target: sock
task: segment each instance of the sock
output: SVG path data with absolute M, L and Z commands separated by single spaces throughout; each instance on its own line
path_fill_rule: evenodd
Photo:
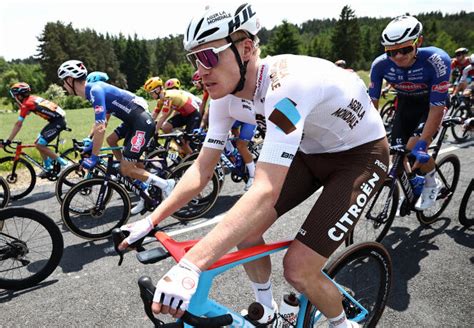
M 67 165 L 68 161 L 65 159 L 61 157 L 59 157 L 55 160 L 62 166 L 63 166 Z
M 255 177 L 255 164 L 252 160 L 250 163 L 246 163 L 246 166 L 248 170 L 249 176 L 250 177 Z
M 146 181 L 147 184 L 152 184 L 160 188 L 161 189 L 163 189 L 168 186 L 167 181 L 153 174 L 150 174 L 150 175 Z
M 329 324 L 329 328 L 348 328 L 352 327 L 352 325 L 347 318 L 345 312 L 343 311 L 340 315 L 334 318 L 328 318 Z
M 273 309 L 273 301 L 272 284 L 270 279 L 269 281 L 265 283 L 260 283 L 252 282 L 251 281 L 254 292 L 257 303 L 258 302 L 261 304 Z
M 435 187 L 436 185 L 435 175 L 436 171 L 434 168 L 433 170 L 427 173 L 426 172 L 425 179 L 425 187 Z

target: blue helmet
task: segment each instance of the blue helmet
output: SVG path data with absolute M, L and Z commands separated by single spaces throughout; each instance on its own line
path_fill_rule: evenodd
M 87 84 L 88 83 L 92 83 L 102 81 L 104 82 L 109 80 L 109 75 L 108 77 L 107 73 L 98 71 L 94 71 L 94 72 L 89 73 L 86 79 Z

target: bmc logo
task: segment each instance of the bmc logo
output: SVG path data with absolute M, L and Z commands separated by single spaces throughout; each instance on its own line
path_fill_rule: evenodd
M 221 140 L 216 139 L 212 139 L 210 138 L 206 141 L 209 143 L 213 144 L 224 145 L 225 142 Z
M 448 90 L 450 86 L 450 83 L 448 81 L 444 81 L 439 84 L 435 85 L 433 85 L 431 90 L 434 92 L 442 93 L 446 93 Z
M 136 131 L 136 132 L 135 136 L 131 139 L 131 152 L 138 153 L 139 153 L 142 147 L 144 146 L 145 142 L 145 132 L 143 131 Z
M 288 152 L 283 152 L 281 156 L 283 158 L 292 160 L 294 157 L 294 155 L 292 154 L 286 153 Z
M 234 17 L 234 20 L 230 21 L 228 24 L 229 29 L 228 33 L 230 34 L 236 30 L 242 25 L 246 23 L 249 19 L 255 15 L 255 14 L 252 10 L 251 5 L 247 5 L 239 14 Z

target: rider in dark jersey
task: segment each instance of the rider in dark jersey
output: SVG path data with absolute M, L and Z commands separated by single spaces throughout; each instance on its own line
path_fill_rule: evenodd
M 33 113 L 49 122 L 41 131 L 35 141 L 35 144 L 42 157 L 46 171 L 42 171 L 38 176 L 43 178 L 47 176 L 47 172 L 53 168 L 52 161 L 55 160 L 63 167 L 68 166 L 68 161 L 55 153 L 51 149 L 47 147 L 48 143 L 55 139 L 62 130 L 66 129 L 65 111 L 55 103 L 38 96 L 30 95 L 31 89 L 27 83 L 21 82 L 13 84 L 10 89 L 10 93 L 20 108 L 18 120 L 13 127 L 11 133 L 6 142 L 8 144 L 13 140 L 22 127 L 24 121 L 27 115 Z
M 95 122 L 93 131 L 92 156 L 83 160 L 83 166 L 87 169 L 91 169 L 97 164 L 99 152 L 103 142 L 106 126 L 106 115 L 113 115 L 120 119 L 123 123 L 122 131 L 125 135 L 124 146 L 120 163 L 120 170 L 123 175 L 142 181 L 147 185 L 152 184 L 162 189 L 164 197 L 168 196 L 174 186 L 174 180 L 165 180 L 146 171 L 137 165 L 138 160 L 145 150 L 155 131 L 155 125 L 149 112 L 146 101 L 130 92 L 116 87 L 101 81 L 86 83 L 87 70 L 81 61 L 71 60 L 63 63 L 58 70 L 58 77 L 62 80 L 67 91 L 71 94 L 78 95 L 89 100 L 92 104 L 95 114 Z
M 391 21 L 382 33 L 382 43 L 385 47 L 385 53 L 376 58 L 372 64 L 370 78 L 369 94 L 375 106 L 378 107 L 383 78 L 394 87 L 398 96 L 398 107 L 392 129 L 392 146 L 399 145 L 405 145 L 418 160 L 412 169 L 420 169 L 425 178 L 423 191 L 415 206 L 418 210 L 423 210 L 433 206 L 441 184 L 435 178 L 435 162 L 427 153 L 427 149 L 442 122 L 449 85 L 450 69 L 450 58 L 444 50 L 435 47 L 419 48 L 423 42 L 422 31 L 422 25 L 416 18 L 409 16 L 400 16 Z

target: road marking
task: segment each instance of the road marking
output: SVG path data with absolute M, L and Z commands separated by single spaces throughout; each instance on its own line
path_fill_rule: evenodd
M 203 228 L 204 227 L 214 224 L 216 224 L 221 221 L 224 216 L 227 212 L 220 214 L 211 219 L 207 220 L 206 219 L 203 223 L 199 223 L 190 227 L 185 228 L 177 230 L 167 233 L 169 236 L 174 236 L 182 234 L 191 231 Z M 451 146 L 440 150 L 439 154 L 442 154 L 450 152 L 473 145 L 474 145 L 474 140 L 460 144 Z M 319 189 L 316 193 L 320 193 L 323 189 Z
M 439 153 L 440 154 L 442 154 L 450 152 L 457 150 L 461 148 L 464 148 L 474 144 L 474 140 L 457 145 L 453 146 L 452 146 L 445 148 L 441 149 Z

